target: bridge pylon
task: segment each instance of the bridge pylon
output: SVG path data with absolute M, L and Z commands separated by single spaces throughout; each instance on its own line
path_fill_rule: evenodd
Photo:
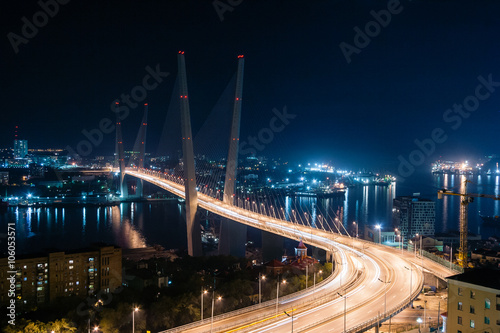
M 229 148 L 226 169 L 223 202 L 233 205 L 235 198 L 236 181 L 238 164 L 238 159 L 241 111 L 243 86 L 244 64 L 244 59 L 243 55 L 238 55 L 238 65 L 232 117 L 231 130 L 229 141 Z M 228 219 L 221 219 L 221 225 L 219 247 L 219 254 L 232 255 L 238 257 L 245 257 L 245 246 L 247 235 L 247 229 L 246 225 L 232 221 Z
M 119 181 L 120 197 L 125 198 L 128 196 L 128 189 L 126 185 L 125 178 L 125 164 L 124 153 L 122 132 L 121 121 L 117 113 L 115 132 L 116 130 L 115 161 L 115 167 L 119 167 Z M 116 102 L 117 108 L 120 103 Z
M 136 142 L 139 152 L 137 160 L 137 166 L 140 168 L 144 168 L 145 155 L 146 137 L 147 128 L 148 110 L 148 103 L 144 103 L 144 112 Z M 143 179 L 137 179 L 136 188 L 136 196 L 143 198 Z M 137 149 L 134 147 L 134 151 Z
M 191 127 L 189 103 L 185 61 L 184 55 L 184 51 L 179 51 L 178 56 L 179 90 L 180 101 L 181 123 L 183 158 L 184 184 L 185 186 L 185 203 L 188 249 L 188 254 L 192 256 L 198 256 L 202 255 L 201 240 L 201 230 L 199 218 L 197 214 L 198 200 L 197 196 L 195 167 L 193 145 L 193 140 Z

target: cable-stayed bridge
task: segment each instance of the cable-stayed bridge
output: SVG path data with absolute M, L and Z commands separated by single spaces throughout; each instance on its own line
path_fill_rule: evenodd
M 335 273 L 314 291 L 307 290 L 272 304 L 263 304 L 216 317 L 213 321 L 201 321 L 171 331 L 244 331 L 269 332 L 288 331 L 289 318 L 282 315 L 282 311 L 293 309 L 296 314 L 296 331 L 339 332 L 343 331 L 358 332 L 377 326 L 381 322 L 389 319 L 406 307 L 417 297 L 424 283 L 424 270 L 442 279 L 457 272 L 431 261 L 397 249 L 363 241 L 342 233 L 338 225 L 329 221 L 324 216 L 314 219 L 306 213 L 288 215 L 279 208 L 269 204 L 250 202 L 240 202 L 235 193 L 237 181 L 239 139 L 243 83 L 244 57 L 239 55 L 233 100 L 233 110 L 223 186 L 217 179 L 218 188 L 200 187 L 196 180 L 200 173 L 196 170 L 191 124 L 184 52 L 179 52 L 178 57 L 179 74 L 177 88 L 180 122 L 182 149 L 182 173 L 178 174 L 144 168 L 147 116 L 147 104 L 134 150 L 138 152 L 134 157 L 134 162 L 125 163 L 121 125 L 121 121 L 117 120 L 116 133 L 116 162 L 120 175 L 120 190 L 123 197 L 127 196 L 125 176 L 138 178 L 137 193 L 142 195 L 142 182 L 151 183 L 185 200 L 185 211 L 189 255 L 201 255 L 201 236 L 198 210 L 203 209 L 219 215 L 224 219 L 220 243 L 229 248 L 242 248 L 246 240 L 246 225 L 289 238 L 299 240 L 325 250 L 335 263 Z M 330 225 L 337 226 L 336 232 Z

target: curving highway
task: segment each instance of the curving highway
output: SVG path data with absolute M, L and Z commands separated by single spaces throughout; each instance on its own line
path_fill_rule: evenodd
M 321 284 L 314 290 L 309 289 L 280 299 L 276 316 L 276 300 L 215 317 L 213 323 L 208 319 L 173 329 L 164 332 L 290 332 L 292 325 L 292 318 L 291 314 L 293 309 L 293 332 L 343 332 L 345 327 L 347 332 L 359 332 L 372 327 L 408 306 L 411 300 L 417 297 L 423 285 L 422 263 L 426 270 L 440 277 L 450 276 L 457 273 L 428 259 L 416 258 L 413 254 L 385 246 L 278 219 L 226 204 L 212 197 L 198 192 L 198 204 L 202 208 L 235 221 L 293 239 L 300 239 L 309 244 L 335 253 L 335 260 L 343 264 L 338 265 L 334 275 Z M 184 199 L 184 186 L 168 175 L 145 169 L 127 169 L 126 173 L 154 184 Z

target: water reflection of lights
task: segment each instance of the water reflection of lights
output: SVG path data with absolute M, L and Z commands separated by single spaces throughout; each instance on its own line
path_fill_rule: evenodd
M 115 236 L 115 238 L 119 243 L 118 245 L 124 248 L 137 248 L 146 247 L 146 243 L 144 238 L 142 234 L 132 225 L 131 220 L 127 217 L 123 217 L 123 210 L 126 206 L 124 204 L 120 204 L 120 206 L 113 206 L 111 210 L 112 214 L 111 222 L 112 224 L 112 230 Z

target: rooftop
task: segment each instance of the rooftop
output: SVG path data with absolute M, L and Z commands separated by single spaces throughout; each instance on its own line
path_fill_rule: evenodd
M 449 280 L 454 280 L 468 283 L 489 288 L 500 290 L 500 270 L 488 268 L 482 268 L 473 270 L 460 274 L 448 277 Z

